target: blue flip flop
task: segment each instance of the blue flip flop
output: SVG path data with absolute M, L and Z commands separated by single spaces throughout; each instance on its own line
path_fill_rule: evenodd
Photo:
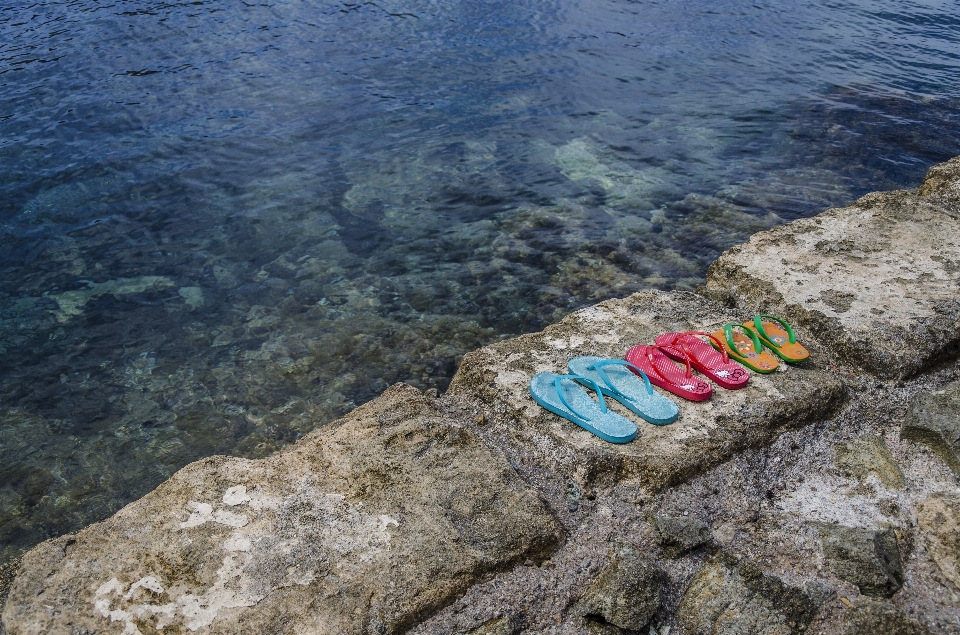
M 622 359 L 612 359 L 589 356 L 583 356 L 572 359 L 568 362 L 568 369 L 573 375 L 587 379 L 603 394 L 615 399 L 648 422 L 657 425 L 666 425 L 675 421 L 680 414 L 676 403 L 654 391 L 648 378 L 644 372 L 632 364 Z
M 638 430 L 635 424 L 627 419 L 607 409 L 601 389 L 590 379 L 573 375 L 561 375 L 544 371 L 533 376 L 530 383 L 530 394 L 535 401 L 546 409 L 577 424 L 600 438 L 613 443 L 627 443 L 636 437 Z M 591 398 L 582 385 L 592 388 L 599 398 L 599 404 Z

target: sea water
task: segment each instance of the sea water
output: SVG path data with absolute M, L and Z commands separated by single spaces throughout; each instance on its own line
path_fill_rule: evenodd
M 713 259 L 754 232 L 849 202 L 867 191 L 916 186 L 929 166 L 960 153 L 960 15 L 956 1 L 852 0 L 446 0 L 267 0 L 6 2 L 0 17 L 0 563 L 49 538 L 102 518 L 150 490 L 188 462 L 213 454 L 264 457 L 403 380 L 424 390 L 445 389 L 464 353 L 493 341 L 542 328 L 581 306 L 642 289 L 694 289 Z

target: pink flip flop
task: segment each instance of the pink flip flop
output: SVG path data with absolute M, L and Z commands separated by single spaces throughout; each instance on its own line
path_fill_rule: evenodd
M 730 359 L 721 342 L 714 336 L 705 332 L 689 331 L 662 334 L 656 338 L 656 345 L 662 347 L 664 353 L 673 359 L 687 363 L 725 389 L 732 390 L 744 388 L 749 380 L 749 373 L 742 365 Z M 696 336 L 705 336 L 716 342 L 720 349 L 719 351 Z
M 679 367 L 667 356 L 665 347 L 657 346 L 640 345 L 632 348 L 626 353 L 626 360 L 646 373 L 651 383 L 676 395 L 692 401 L 703 401 L 710 398 L 713 389 L 710 384 L 693 375 L 690 360 L 681 360 L 686 362 L 686 368 Z M 683 355 L 683 351 L 679 348 L 670 353 Z

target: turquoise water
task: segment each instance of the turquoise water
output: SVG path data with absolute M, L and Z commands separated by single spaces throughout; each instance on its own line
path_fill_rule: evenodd
M 215 453 L 263 457 L 401 381 L 443 391 L 465 352 L 498 339 L 541 328 L 584 305 L 644 288 L 693 289 L 717 254 L 759 230 L 848 202 L 866 191 L 915 186 L 930 165 L 960 153 L 960 13 L 956 2 L 537 1 L 189 2 L 77 1 L 6 4 L 0 12 L 0 544 L 0 563 L 42 540 L 104 517 L 152 488 L 188 462 Z

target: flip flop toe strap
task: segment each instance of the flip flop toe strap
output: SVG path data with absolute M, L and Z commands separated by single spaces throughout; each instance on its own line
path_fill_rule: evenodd
M 635 399 L 618 390 L 602 367 L 610 365 L 626 366 L 634 370 L 643 380 L 648 394 L 653 394 L 653 389 L 648 377 L 641 369 L 631 363 L 624 360 L 609 359 L 596 362 L 587 367 L 590 370 L 595 370 L 603 381 L 607 388 L 617 397 L 633 401 Z
M 564 396 L 564 392 L 562 388 L 562 380 L 566 379 L 576 382 L 586 383 L 595 391 L 599 398 L 599 403 L 602 413 L 607 413 L 607 409 L 604 398 L 599 386 L 591 379 L 577 375 L 557 375 L 553 381 L 554 388 L 561 402 L 566 408 L 577 416 L 587 421 L 592 421 L 592 418 L 580 412 L 571 405 Z
M 726 324 L 723 328 L 725 339 L 731 351 L 739 351 L 733 339 L 733 329 L 738 327 L 752 340 L 754 351 L 759 355 L 762 351 L 762 345 L 756 334 L 751 330 L 746 328 L 742 325 L 738 324 Z
M 794 331 L 790 325 L 785 321 L 775 316 L 767 314 L 759 314 L 754 317 L 753 323 L 760 336 L 773 343 L 779 348 L 781 344 L 776 344 L 766 332 L 763 326 L 763 322 L 762 318 L 768 318 L 774 322 L 780 324 L 787 332 L 789 344 L 796 344 L 796 336 Z
M 693 353 L 681 338 L 685 336 L 705 336 L 717 344 L 717 349 L 722 355 L 724 363 L 729 363 L 729 357 L 727 352 L 719 339 L 710 333 L 698 331 L 688 331 L 690 332 L 679 333 L 672 342 L 673 346 L 679 344 L 687 355 L 694 361 L 701 365 L 705 366 Z
M 664 351 L 668 348 L 676 352 L 682 356 L 686 366 L 685 375 L 688 379 L 693 376 L 691 362 L 689 354 L 683 349 L 672 346 L 666 347 L 655 345 L 653 346 L 647 346 L 644 353 L 650 363 L 652 369 L 661 379 L 669 384 L 674 384 L 673 380 L 665 376 L 657 367 L 654 361 L 653 352 L 657 350 Z

